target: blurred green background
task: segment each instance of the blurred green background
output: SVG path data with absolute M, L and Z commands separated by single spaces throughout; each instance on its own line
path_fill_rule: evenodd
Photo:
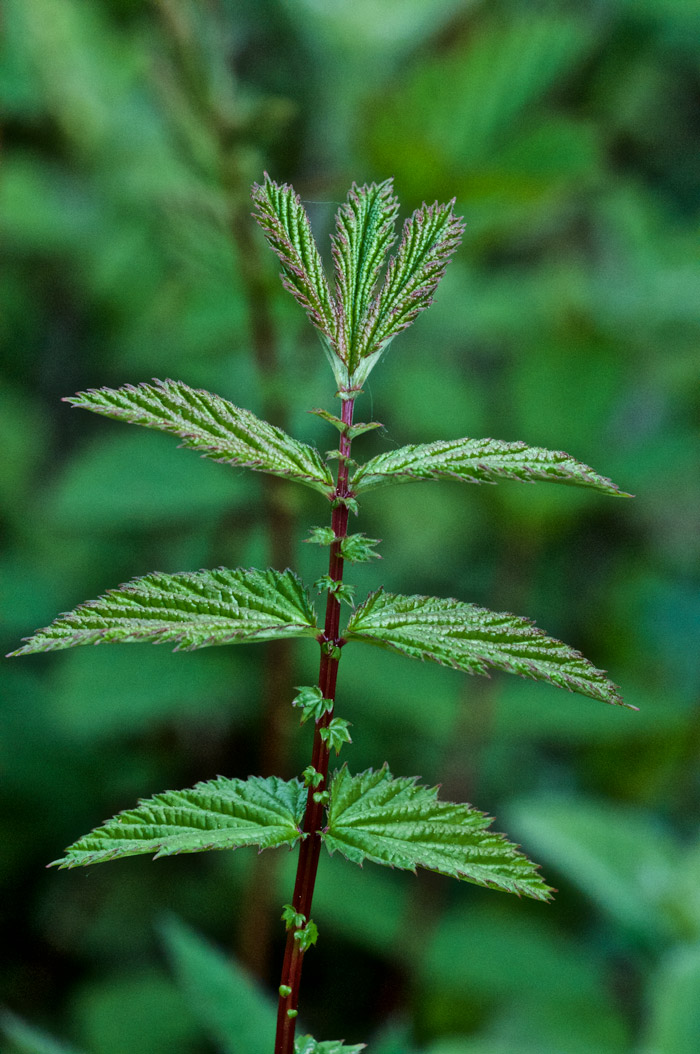
M 306 961 L 301 1020 L 317 1036 L 372 1041 L 372 1054 L 696 1054 L 700 1046 L 700 666 L 699 336 L 700 4 L 695 0 L 581 0 L 555 3 L 455 0 L 4 0 L 1 88 L 5 152 L 0 174 L 2 379 L 0 383 L 3 651 L 74 604 L 146 571 L 293 563 L 310 582 L 325 570 L 323 550 L 298 544 L 328 510 L 312 493 L 198 459 L 166 437 L 72 411 L 59 398 L 84 388 L 172 377 L 218 392 L 326 450 L 336 434 L 306 410 L 334 407 L 332 377 L 303 313 L 279 285 L 275 260 L 250 219 L 249 185 L 265 170 L 300 191 L 323 247 L 349 184 L 393 177 L 404 210 L 455 196 L 468 232 L 430 311 L 397 340 L 369 383 L 357 416 L 386 426 L 355 444 L 360 457 L 407 442 L 480 435 L 564 449 L 638 496 L 633 502 L 553 486 L 413 484 L 368 495 L 357 528 L 383 539 L 383 563 L 352 571 L 359 595 L 381 582 L 390 590 L 448 595 L 529 616 L 609 671 L 638 715 L 502 674 L 485 681 L 358 647 L 341 664 L 338 711 L 353 722 L 352 768 L 389 763 L 493 814 L 561 891 L 551 907 L 443 880 L 324 860 L 314 912 L 322 939 Z M 293 856 L 242 851 L 159 861 L 138 858 L 78 873 L 43 870 L 71 841 L 140 797 L 215 776 L 275 771 L 290 777 L 306 764 L 311 741 L 288 708 L 292 685 L 313 679 L 318 649 L 302 643 L 171 654 L 163 647 L 85 649 L 4 663 L 0 731 L 0 913 L 3 928 L 2 1001 L 19 1018 L 7 1018 L 3 1054 L 254 1054 L 267 1006 L 242 993 L 238 963 L 247 963 L 274 992 L 283 938 L 278 908 L 291 894 Z

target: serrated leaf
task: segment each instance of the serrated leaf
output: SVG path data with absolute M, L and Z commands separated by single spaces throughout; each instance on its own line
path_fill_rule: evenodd
M 327 830 L 322 834 L 329 853 L 339 851 L 350 861 L 360 864 L 366 859 L 387 866 L 415 871 L 418 866 L 463 880 L 542 900 L 550 900 L 551 890 L 540 877 L 535 866 L 501 835 L 486 830 L 494 821 L 469 805 L 438 801 L 437 789 L 419 785 L 415 778 L 394 779 L 386 766 L 378 771 L 368 770 L 353 777 L 344 765 L 331 782 Z
M 285 287 L 305 309 L 309 318 L 329 344 L 335 346 L 337 342 L 337 320 L 322 262 L 312 233 L 308 217 L 294 189 L 287 184 L 277 185 L 265 172 L 263 185 L 255 184 L 251 194 L 259 212 L 254 214 L 268 242 L 278 256 L 283 266 L 282 280 Z
M 341 308 L 338 347 L 338 353 L 347 366 L 350 377 L 355 371 L 361 358 L 369 353 L 365 338 L 366 321 L 373 299 L 376 285 L 388 251 L 395 238 L 394 227 L 399 203 L 393 192 L 392 180 L 388 179 L 379 184 L 351 187 L 346 201 L 339 209 L 336 218 L 336 232 L 332 239 L 338 297 Z
M 220 569 L 172 574 L 155 573 L 132 581 L 59 617 L 49 626 L 27 639 L 23 646 L 11 654 L 15 656 L 91 644 L 150 642 L 155 643 L 174 642 L 176 651 L 224 644 L 316 635 L 316 617 L 305 588 L 292 570 Z
M 310 1034 L 295 1038 L 295 1054 L 359 1054 L 359 1052 L 366 1048 L 366 1044 L 363 1043 L 346 1046 L 343 1040 L 325 1041 L 316 1041 Z
M 294 439 L 282 430 L 210 392 L 191 388 L 182 382 L 170 380 L 155 380 L 153 384 L 126 385 L 117 389 L 103 388 L 79 393 L 63 400 L 73 405 L 109 417 L 176 435 L 183 440 L 181 446 L 198 450 L 202 456 L 220 462 L 244 467 L 298 481 L 330 497 L 334 489 L 334 482 L 329 469 L 315 449 Z
M 63 858 L 52 862 L 61 868 L 72 868 L 152 852 L 155 859 L 165 856 L 255 845 L 262 849 L 283 845 L 293 846 L 300 838 L 307 791 L 299 780 L 284 781 L 278 777 L 250 777 L 246 780 L 219 777 L 186 790 L 167 791 L 140 802 L 136 808 L 122 812 L 71 845 Z
M 617 496 L 628 496 L 609 480 L 563 452 L 528 446 L 523 442 L 503 442 L 490 439 L 478 440 L 463 438 L 418 445 L 409 445 L 377 456 L 358 468 L 351 479 L 350 486 L 355 493 L 392 482 L 450 479 L 470 483 L 497 483 L 501 478 L 525 482 L 546 481 L 593 488 Z
M 411 325 L 417 316 L 429 306 L 449 260 L 458 247 L 464 228 L 462 220 L 453 213 L 454 200 L 446 204 L 424 205 L 405 221 L 402 239 L 396 256 L 391 259 L 383 287 L 373 303 L 363 326 L 364 356 L 379 354 L 397 333 Z
M 487 675 L 491 667 L 530 678 L 547 681 L 564 688 L 606 702 L 624 705 L 615 685 L 577 651 L 547 635 L 528 620 L 506 613 L 499 613 L 449 598 L 392 595 L 380 590 L 372 594 L 352 614 L 344 635 L 347 640 L 360 640 L 397 651 L 407 656 L 435 662 L 471 673 Z

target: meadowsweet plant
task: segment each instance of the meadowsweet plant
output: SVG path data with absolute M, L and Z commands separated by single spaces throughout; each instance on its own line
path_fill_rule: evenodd
M 297 881 L 281 913 L 288 934 L 281 973 L 274 1054 L 357 1051 L 362 1047 L 295 1036 L 303 960 L 319 937 L 311 910 L 320 851 L 339 852 L 355 865 L 364 861 L 414 871 L 418 866 L 468 882 L 546 901 L 552 892 L 535 865 L 502 835 L 490 831 L 491 819 L 470 805 L 441 801 L 436 789 L 419 784 L 417 777 L 393 776 L 386 764 L 355 774 L 345 763 L 331 774 L 329 761 L 351 743 L 348 720 L 336 711 L 336 686 L 341 658 L 369 644 L 478 675 L 498 670 L 548 682 L 604 702 L 624 705 L 614 684 L 579 653 L 542 632 L 527 619 L 478 607 L 462 600 L 375 591 L 360 599 L 344 577 L 345 564 L 373 560 L 377 540 L 347 530 L 365 492 L 394 483 L 448 479 L 471 484 L 545 481 L 592 488 L 613 496 L 622 494 L 613 483 L 567 455 L 514 442 L 462 438 L 396 448 L 362 463 L 353 458 L 355 440 L 378 424 L 354 422 L 355 403 L 368 376 L 394 337 L 427 308 L 464 228 L 451 203 L 421 207 L 405 222 L 397 252 L 385 263 L 394 239 L 398 205 L 390 181 L 352 188 L 337 214 L 332 243 L 334 285 L 329 284 L 305 211 L 293 189 L 266 178 L 252 189 L 256 218 L 282 266 L 282 281 L 315 326 L 333 373 L 340 413 L 311 409 L 338 432 L 338 448 L 326 456 L 221 397 L 172 380 L 87 391 L 65 401 L 99 414 L 171 433 L 206 458 L 290 479 L 316 491 L 330 506 L 329 524 L 311 527 L 309 541 L 328 550 L 328 571 L 309 589 L 291 569 L 220 569 L 142 576 L 62 615 L 11 654 L 20 655 L 90 644 L 171 642 L 177 650 L 294 637 L 315 638 L 321 650 L 318 683 L 298 687 L 290 703 L 314 729 L 312 755 L 299 778 L 217 778 L 188 789 L 161 793 L 120 814 L 76 842 L 56 864 L 68 869 L 149 852 L 157 857 L 216 849 L 298 847 Z M 325 615 L 318 616 L 311 594 L 325 595 Z

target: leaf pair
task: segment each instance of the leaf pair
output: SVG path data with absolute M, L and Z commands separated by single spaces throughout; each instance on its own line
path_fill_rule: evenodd
M 354 184 L 336 216 L 335 234 L 331 237 L 336 290 L 331 291 L 306 213 L 291 185 L 274 183 L 266 173 L 264 183 L 253 187 L 253 199 L 257 207 L 256 219 L 282 264 L 282 283 L 304 308 L 320 335 L 341 393 L 359 390 L 393 336 L 409 326 L 430 304 L 448 261 L 458 246 L 464 228 L 461 219 L 453 214 L 453 202 L 420 207 L 405 222 L 400 247 L 389 263 L 383 283 L 378 289 L 387 254 L 394 241 L 398 203 L 390 180 L 360 187 Z
M 379 864 L 413 871 L 421 867 L 480 885 L 543 900 L 549 899 L 550 891 L 531 862 L 501 835 L 488 831 L 492 820 L 469 805 L 438 801 L 437 789 L 420 786 L 415 779 L 394 779 L 386 766 L 351 777 L 345 765 L 331 780 L 326 826 L 320 833 L 329 853 L 338 852 L 359 865 L 366 859 Z M 64 869 L 154 852 L 155 857 L 255 845 L 261 849 L 285 845 L 293 847 L 300 838 L 307 792 L 302 781 L 255 777 L 244 780 L 219 778 L 188 790 L 165 792 L 118 815 L 71 846 L 56 864 Z
M 291 570 L 222 569 L 170 575 L 157 573 L 136 579 L 65 614 L 27 640 L 13 655 L 50 651 L 87 644 L 150 642 L 172 642 L 177 650 L 190 650 L 208 646 L 296 637 L 319 637 L 316 613 L 304 585 Z M 551 683 L 605 702 L 623 703 L 614 684 L 577 651 L 543 633 L 528 620 L 505 613 L 498 613 L 448 598 L 392 595 L 378 590 L 354 610 L 344 632 L 344 641 L 361 641 L 394 650 L 408 657 L 431 661 L 470 673 L 485 674 L 492 668 Z

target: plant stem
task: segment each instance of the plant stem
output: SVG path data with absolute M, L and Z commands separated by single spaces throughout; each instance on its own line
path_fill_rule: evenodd
M 326 787 L 329 763 L 329 749 L 321 734 L 333 717 L 332 707 L 316 722 L 311 765 L 322 776 L 317 786 L 309 785 L 302 831 L 306 837 L 301 841 L 292 905 L 295 911 L 309 920 L 321 846 L 320 830 L 323 824 L 324 804 L 316 798 Z M 293 1054 L 294 1040 L 301 974 L 304 953 L 295 934 L 303 927 L 290 927 L 287 938 L 280 985 L 287 995 L 280 993 L 274 1054 Z M 342 581 L 344 561 L 341 552 L 341 541 L 347 535 L 348 507 L 342 500 L 348 496 L 348 464 L 351 442 L 348 432 L 353 419 L 354 399 L 348 399 L 343 402 L 342 419 L 348 430 L 341 434 L 339 448 L 340 455 L 335 493 L 336 503 L 333 509 L 331 523 L 336 537 L 330 547 L 329 576 L 335 581 Z M 324 632 L 320 638 L 321 650 L 319 686 L 324 698 L 335 701 L 340 641 L 340 601 L 328 591 Z

